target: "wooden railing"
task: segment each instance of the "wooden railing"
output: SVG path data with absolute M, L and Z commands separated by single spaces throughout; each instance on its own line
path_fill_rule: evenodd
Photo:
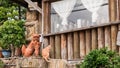
M 84 56 L 88 54 L 91 50 L 98 49 L 106 47 L 108 47 L 108 49 L 113 50 L 119 52 L 120 49 L 119 48 L 116 44 L 118 29 L 118 25 L 119 27 L 120 22 L 112 22 L 114 23 L 109 23 L 98 25 L 100 26 L 95 26 L 85 27 L 78 29 L 70 31 L 67 31 L 59 33 L 50 34 L 44 35 L 45 39 L 44 37 L 45 42 L 44 47 L 48 45 L 49 43 L 52 47 L 50 55 L 51 53 L 51 58 L 62 59 L 72 60 L 76 60 L 84 58 Z

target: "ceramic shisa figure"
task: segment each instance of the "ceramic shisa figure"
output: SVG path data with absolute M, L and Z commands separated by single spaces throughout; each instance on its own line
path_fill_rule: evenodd
M 22 53 L 24 57 L 29 57 L 33 55 L 31 54 L 35 54 L 35 56 L 39 56 L 40 50 L 39 51 L 40 47 L 40 42 L 39 41 L 40 35 L 36 34 L 33 34 L 32 36 L 32 40 L 31 41 L 27 47 L 24 45 L 22 47 Z
M 42 50 L 42 56 L 48 63 L 49 61 L 48 62 L 49 57 L 49 53 L 51 48 L 51 45 L 49 45 L 43 49 Z

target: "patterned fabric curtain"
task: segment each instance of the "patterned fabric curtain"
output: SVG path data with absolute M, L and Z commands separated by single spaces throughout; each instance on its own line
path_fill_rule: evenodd
M 92 23 L 95 23 L 97 19 L 98 15 L 97 11 L 99 10 L 101 6 L 104 2 L 104 0 L 81 0 L 81 1 L 83 4 L 86 9 L 87 7 L 87 11 L 88 9 L 91 13 L 92 11 Z
M 60 17 L 62 19 L 62 23 L 60 24 L 64 25 L 68 25 L 68 23 L 67 19 L 69 15 L 70 15 L 72 10 L 73 10 L 75 3 L 76 5 L 76 0 L 64 0 L 60 1 L 54 2 L 53 1 L 52 6 L 56 12 Z

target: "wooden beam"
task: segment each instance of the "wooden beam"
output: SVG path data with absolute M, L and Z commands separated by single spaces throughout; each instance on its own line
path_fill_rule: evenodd
M 80 57 L 79 53 L 80 55 L 79 50 L 80 50 L 79 47 L 79 36 L 78 32 L 74 32 L 74 44 L 73 49 L 74 47 L 73 51 L 74 49 L 74 59 L 79 59 Z
M 62 34 L 61 37 L 61 59 L 67 59 L 67 39 L 66 34 Z
M 42 14 L 42 9 L 31 1 L 32 0 L 25 0 L 25 2 L 26 2 L 33 7 L 34 7 L 34 9 L 38 11 L 38 12 Z
M 113 22 L 117 20 L 117 0 L 109 0 L 109 17 L 111 22 Z
M 88 55 L 91 50 L 91 31 L 90 30 L 86 30 L 85 35 L 86 35 L 85 39 L 86 37 L 86 55 Z M 94 42 L 95 42 L 95 41 L 94 40 Z
M 105 44 L 104 46 L 104 29 L 102 28 L 98 28 L 98 49 L 104 48 Z
M 111 49 L 111 30 L 110 26 L 106 27 L 105 28 L 105 47 L 107 47 L 110 51 Z
M 55 59 L 61 59 L 61 36 L 60 35 L 56 35 L 55 38 Z
M 43 9 L 44 15 L 43 14 L 44 20 L 44 27 L 43 34 L 47 34 L 51 32 L 51 27 L 50 16 L 51 4 L 48 2 L 42 2 Z
M 68 60 L 72 60 L 73 58 L 73 38 L 72 33 L 69 33 L 67 38 L 68 50 Z
M 55 36 L 51 36 L 50 39 L 51 50 L 50 54 L 51 58 L 53 58 L 54 60 L 55 56 Z
M 98 34 L 97 33 L 97 29 L 92 29 L 92 50 L 97 49 L 98 45 L 97 47 L 98 43 L 98 39 L 97 41 Z
M 111 36 L 112 48 L 113 51 L 117 51 L 117 47 L 116 43 L 117 39 L 117 34 L 118 30 L 117 25 L 112 25 L 111 28 Z
M 85 39 L 85 32 L 84 31 L 80 31 L 79 35 L 80 41 L 80 58 L 83 59 L 85 57 L 86 53 L 86 46 L 85 42 L 86 44 Z
M 117 22 L 113 22 L 105 23 L 100 25 L 94 26 L 85 27 L 72 30 L 62 31 L 63 32 L 51 33 L 43 35 L 45 36 L 49 36 L 61 34 L 69 33 L 73 32 L 86 30 L 91 29 L 100 28 L 101 26 L 101 28 L 109 26 L 114 25 L 120 24 L 120 21 L 115 21 Z
M 114 22 L 118 20 L 118 12 L 116 11 L 118 11 L 117 7 L 118 3 L 117 5 L 117 0 L 109 0 L 109 8 L 110 18 L 110 22 Z M 112 44 L 111 42 L 112 48 L 113 49 L 111 50 L 116 51 L 117 48 L 116 43 L 117 39 L 116 41 L 117 37 L 117 26 L 116 25 L 112 25 L 111 28 L 111 40 Z
M 118 5 L 117 4 L 118 7 L 118 20 L 120 20 L 120 0 L 117 0 L 118 2 L 117 1 Z M 118 26 L 118 30 L 120 31 L 120 23 Z M 118 46 L 119 50 L 119 56 L 120 54 L 120 46 Z

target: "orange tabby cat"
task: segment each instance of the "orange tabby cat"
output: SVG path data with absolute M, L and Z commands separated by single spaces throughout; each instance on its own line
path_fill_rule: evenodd
M 49 45 L 43 49 L 42 50 L 42 56 L 48 63 L 49 61 L 48 62 L 49 57 L 49 53 L 51 48 L 51 45 Z

